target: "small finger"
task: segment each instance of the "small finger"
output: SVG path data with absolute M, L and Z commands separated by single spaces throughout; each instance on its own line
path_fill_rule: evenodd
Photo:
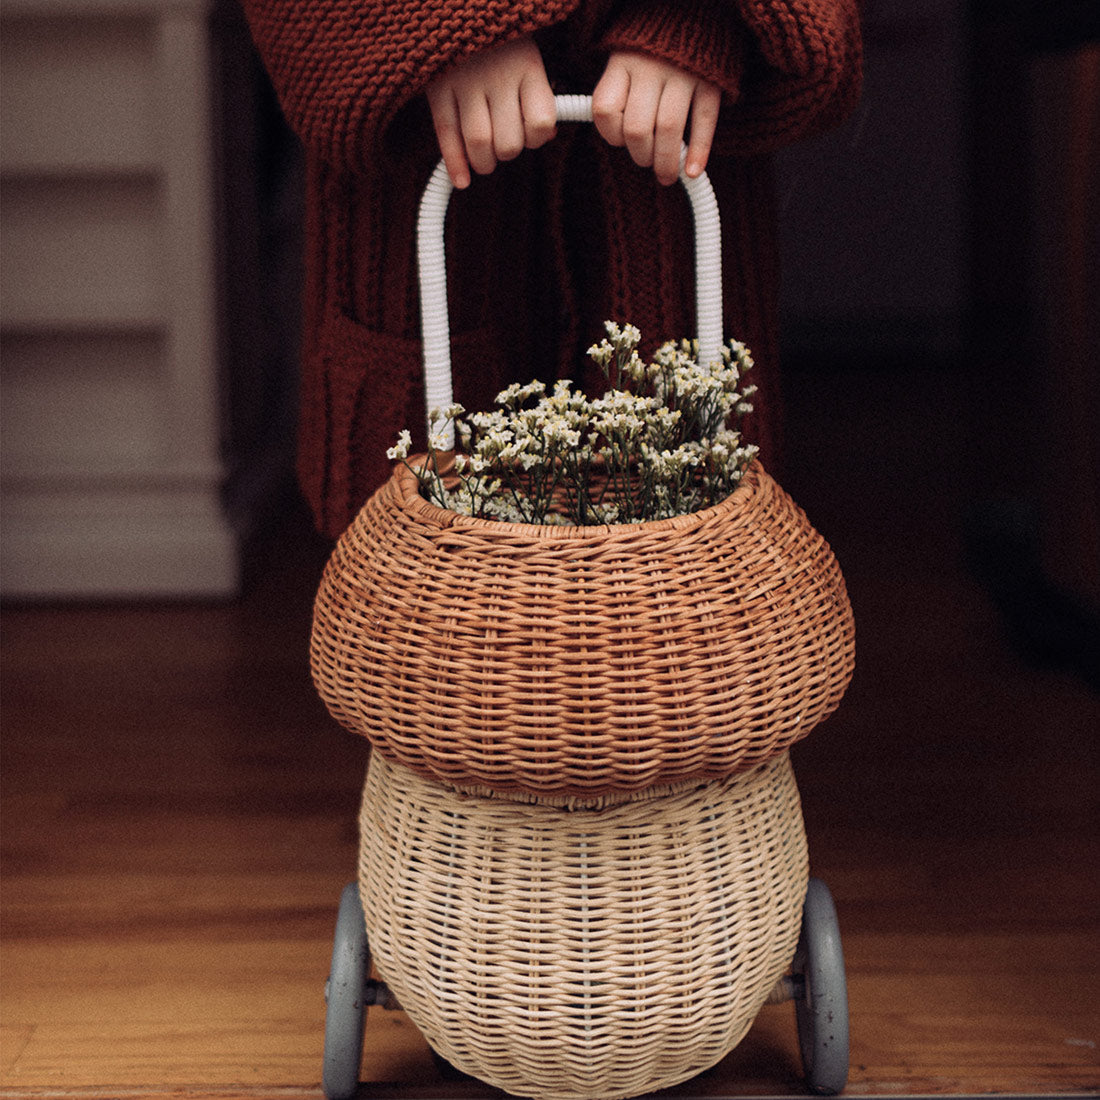
M 670 81 L 664 88 L 658 109 L 654 130 L 654 142 L 653 165 L 658 181 L 666 186 L 675 182 L 679 175 L 681 153 L 691 102 L 691 86 L 678 81 Z
M 496 158 L 494 153 L 492 120 L 488 102 L 481 93 L 473 93 L 459 100 L 459 122 L 467 159 L 473 170 L 479 174 L 490 174 L 496 166 Z
M 531 149 L 537 148 L 549 141 L 556 134 L 557 110 L 554 95 L 544 73 L 527 77 L 521 82 L 519 94 L 524 133 L 524 144 Z
M 514 159 L 522 152 L 525 142 L 525 130 L 518 89 L 514 93 L 489 100 L 489 105 L 493 155 L 496 161 L 509 161 Z
M 655 131 L 662 87 L 651 82 L 631 84 L 629 97 L 623 115 L 623 133 L 626 147 L 635 163 L 642 167 L 651 167 L 653 163 Z
M 691 110 L 691 132 L 685 167 L 685 171 L 689 178 L 697 178 L 705 170 L 712 146 L 720 111 L 721 93 L 717 87 L 707 84 L 699 84 L 696 89 Z
M 458 189 L 464 189 L 470 185 L 470 170 L 460 129 L 457 104 L 452 95 L 448 93 L 429 97 L 434 126 L 441 154 L 453 186 Z
M 628 70 L 624 66 L 609 65 L 594 91 L 592 99 L 594 123 L 601 136 L 611 145 L 621 148 L 625 143 L 623 128 L 623 116 L 628 101 L 631 81 Z

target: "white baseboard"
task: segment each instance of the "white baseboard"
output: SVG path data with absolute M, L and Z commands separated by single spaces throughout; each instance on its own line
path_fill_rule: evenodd
M 181 486 L 92 488 L 86 485 L 76 488 L 10 488 L 5 491 L 0 536 L 0 593 L 4 598 L 22 600 L 82 599 L 229 598 L 239 592 L 239 538 L 222 511 L 216 492 Z

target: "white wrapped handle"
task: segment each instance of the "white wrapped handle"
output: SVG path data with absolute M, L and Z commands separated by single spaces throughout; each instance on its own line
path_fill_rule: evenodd
M 418 223 L 418 255 L 427 414 L 453 404 L 453 394 L 444 237 L 444 223 L 453 186 L 444 163 L 440 161 L 427 185 L 421 201 Z M 713 190 L 705 173 L 692 180 L 683 171 L 686 147 L 681 155 L 680 180 L 690 200 L 694 220 L 697 330 L 700 364 L 720 361 L 723 340 L 720 218 Z M 555 97 L 558 122 L 592 122 L 593 116 L 591 95 L 560 95 Z M 448 423 L 442 447 L 446 450 L 453 449 L 453 428 Z

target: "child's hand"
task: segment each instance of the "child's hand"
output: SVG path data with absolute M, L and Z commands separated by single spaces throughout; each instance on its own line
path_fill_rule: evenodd
M 556 105 L 539 50 L 528 36 L 478 54 L 437 77 L 426 91 L 440 150 L 454 187 L 462 189 L 470 185 L 470 168 L 481 174 L 490 174 L 498 162 L 513 159 L 525 148 L 537 148 L 554 136 L 556 123 Z
M 704 172 L 717 124 L 721 95 L 719 88 L 668 63 L 638 53 L 618 51 L 611 54 L 606 68 L 593 94 L 594 121 L 600 134 L 613 146 L 625 146 L 638 166 L 653 168 L 659 182 L 668 186 L 678 178 L 681 151 L 690 112 L 691 130 L 685 169 L 688 176 L 694 178 Z

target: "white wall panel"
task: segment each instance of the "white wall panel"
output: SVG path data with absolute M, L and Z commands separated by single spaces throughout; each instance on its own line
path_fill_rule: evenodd
M 4 244 L 3 262 L 0 266 L 0 320 L 5 328 L 151 326 L 164 321 L 163 236 L 157 186 L 150 180 L 122 178 L 75 182 L 68 179 L 35 178 L 6 180 L 0 200 L 0 231 Z
M 222 596 L 237 590 L 239 533 L 226 515 L 222 497 L 227 465 L 222 449 L 215 212 L 217 203 L 211 66 L 212 0 L 7 0 L 0 14 L 0 125 L 4 138 L 0 156 L 0 352 L 1 576 L 6 597 Z
M 86 18 L 6 19 L 0 45 L 0 95 L 4 104 L 4 169 L 10 173 L 154 171 L 157 166 L 154 120 L 155 71 L 150 21 L 131 17 L 99 20 Z
M 2 371 L 5 399 L 0 405 L 0 461 L 7 477 L 70 471 L 146 471 L 158 469 L 166 460 L 169 408 L 164 401 L 165 373 L 163 337 L 156 333 L 127 333 L 77 336 L 61 333 L 11 335 L 4 341 Z

